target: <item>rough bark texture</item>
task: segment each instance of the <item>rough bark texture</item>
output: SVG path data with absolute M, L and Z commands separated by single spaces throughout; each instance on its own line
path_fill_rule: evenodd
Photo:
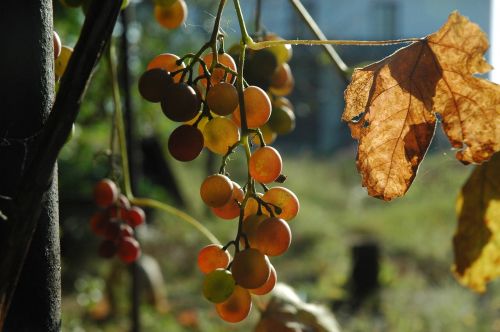
M 5 51 L 0 53 L 0 68 L 3 84 L 0 93 L 2 104 L 0 117 L 0 209 L 8 218 L 11 214 L 11 199 L 17 195 L 22 177 L 34 154 L 38 149 L 38 134 L 50 112 L 54 98 L 53 67 L 52 18 L 52 1 L 48 0 L 33 1 L 25 0 L 3 0 L 0 4 L 0 32 Z M 0 328 L 4 321 L 4 332 L 17 331 L 58 331 L 60 327 L 60 261 L 58 223 L 57 182 L 53 181 L 45 194 L 38 223 L 26 260 L 10 309 L 6 315 L 3 309 L 0 316 Z M 0 244 L 4 245 L 18 240 L 10 236 L 13 224 L 10 217 L 8 221 L 0 220 Z M 6 301 L 2 298 L 2 309 Z M 8 272 L 0 270 L 0 274 Z

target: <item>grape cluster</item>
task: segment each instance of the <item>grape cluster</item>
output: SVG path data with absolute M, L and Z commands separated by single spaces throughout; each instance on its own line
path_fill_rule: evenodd
M 145 222 L 145 213 L 140 207 L 132 206 L 127 198 L 119 193 L 119 189 L 114 182 L 108 179 L 103 179 L 95 185 L 93 193 L 94 201 L 101 210 L 95 212 L 91 218 L 90 223 L 91 230 L 96 235 L 103 238 L 98 250 L 100 256 L 106 258 L 110 258 L 117 255 L 122 262 L 131 263 L 137 260 L 141 253 L 140 245 L 134 236 L 134 229 Z
M 299 210 L 299 201 L 294 193 L 281 185 L 271 186 L 274 182 L 283 183 L 286 178 L 282 173 L 283 164 L 279 151 L 268 145 L 269 141 L 266 132 L 283 134 L 293 129 L 294 121 L 293 112 L 286 109 L 292 105 L 283 97 L 293 89 L 293 78 L 286 62 L 290 59 L 292 49 L 286 46 L 251 53 L 245 63 L 245 83 L 239 92 L 237 82 L 238 69 L 234 57 L 220 47 L 218 52 L 201 50 L 196 54 L 190 54 L 180 57 L 170 53 L 160 54 L 150 61 L 138 84 L 139 91 L 143 98 L 159 105 L 167 118 L 180 124 L 171 132 L 168 142 L 168 150 L 175 159 L 185 162 L 196 159 L 204 147 L 222 157 L 222 165 L 217 173 L 209 176 L 201 183 L 200 194 L 203 201 L 217 217 L 227 220 L 238 219 L 238 230 L 235 239 L 224 246 L 211 244 L 203 248 L 198 254 L 198 266 L 205 275 L 203 286 L 203 294 L 209 301 L 213 302 L 220 317 L 229 322 L 239 322 L 247 316 L 251 308 L 251 294 L 262 295 L 271 291 L 277 280 L 276 272 L 268 257 L 279 256 L 286 252 L 291 242 L 291 232 L 288 222 L 296 216 Z M 248 180 L 243 186 L 232 180 L 226 170 L 230 156 L 239 146 L 246 150 Z M 267 76 L 261 76 L 257 79 L 252 73 L 252 67 L 256 70 L 259 57 L 272 64 Z M 273 112 L 284 112 L 291 116 L 273 116 Z M 227 251 L 234 246 L 234 258 Z M 256 190 L 256 184 L 261 184 L 263 192 Z M 244 111 L 240 110 L 241 101 L 244 105 Z M 273 118 L 273 128 L 269 122 Z M 272 61 L 265 60 L 270 56 Z

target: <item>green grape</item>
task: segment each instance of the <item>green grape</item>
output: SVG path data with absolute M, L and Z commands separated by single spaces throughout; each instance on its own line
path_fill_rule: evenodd
M 203 284 L 203 294 L 206 299 L 214 303 L 219 303 L 223 302 L 229 298 L 233 292 L 235 288 L 235 281 L 232 276 L 231 272 L 227 270 L 219 268 L 207 274 L 206 275 Z
M 284 106 L 273 108 L 270 118 L 268 122 L 269 128 L 278 134 L 283 135 L 289 133 L 295 128 L 295 115 L 293 111 L 288 107 L 283 105 Z

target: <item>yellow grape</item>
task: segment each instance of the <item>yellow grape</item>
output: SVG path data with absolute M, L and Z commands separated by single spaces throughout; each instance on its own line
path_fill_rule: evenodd
M 55 61 L 55 76 L 56 80 L 59 80 L 63 75 L 65 71 L 71 56 L 73 52 L 73 48 L 66 46 L 62 46 L 60 55 L 59 56 Z
M 281 64 L 287 62 L 291 59 L 293 51 L 292 50 L 292 46 L 288 44 L 286 45 L 279 45 L 273 46 L 268 48 L 276 57 L 278 64 Z M 274 34 L 270 34 L 266 36 L 265 35 L 264 40 L 283 40 L 282 38 Z
M 262 199 L 266 202 L 273 205 L 278 207 L 281 209 L 281 213 L 275 213 L 276 217 L 281 218 L 287 221 L 291 220 L 298 214 L 300 206 L 299 201 L 297 197 L 293 192 L 286 188 L 278 186 L 270 189 L 263 195 Z
M 173 29 L 177 28 L 184 23 L 187 17 L 188 11 L 187 6 L 184 0 L 178 0 L 171 5 L 167 6 L 155 5 L 154 12 L 155 18 L 160 25 L 168 29 Z
M 238 93 L 235 87 L 231 84 L 225 82 L 221 82 L 216 84 L 210 88 L 207 94 L 206 100 L 210 109 L 215 113 L 222 116 L 229 115 L 235 110 L 238 105 Z
M 275 148 L 269 146 L 265 146 L 257 149 L 251 156 L 249 162 L 249 172 L 252 178 L 261 183 L 269 183 L 274 181 L 281 174 L 282 168 L 282 161 L 281 157 L 279 153 Z
M 257 249 L 249 248 L 236 253 L 232 262 L 231 271 L 237 284 L 248 289 L 260 288 L 268 279 L 270 275 L 270 264 L 268 258 Z
M 204 138 L 205 142 L 205 146 L 211 151 L 217 154 L 221 155 L 225 155 L 228 151 L 229 148 L 239 141 L 240 137 L 239 129 L 230 119 L 223 117 L 216 117 L 211 120 L 206 125 L 203 131 Z
M 233 183 L 227 176 L 220 174 L 215 174 L 207 177 L 203 182 L 200 188 L 200 195 L 205 204 L 211 207 L 221 207 L 228 203 L 232 196 L 233 190 Z
M 271 273 L 269 278 L 266 282 L 265 284 L 258 288 L 254 289 L 250 289 L 250 292 L 256 295 L 263 295 L 267 294 L 273 290 L 276 284 L 277 280 L 277 274 L 275 269 L 273 265 L 271 263 L 270 265 L 271 269 Z
M 230 259 L 230 254 L 225 250 L 223 250 L 221 245 L 215 244 L 211 244 L 202 248 L 199 252 L 197 261 L 200 271 L 205 274 L 209 273 L 219 268 L 224 269 L 229 265 Z
M 256 248 L 265 255 L 272 256 L 278 256 L 287 251 L 291 243 L 291 231 L 286 221 L 279 218 L 269 218 L 261 222 L 256 231 Z
M 258 214 L 258 209 L 259 205 L 258 201 L 255 198 L 251 197 L 247 200 L 244 210 L 244 218 L 247 218 L 248 216 Z M 262 207 L 260 211 L 264 214 L 270 215 L 264 207 Z M 257 196 L 261 198 L 263 197 L 263 193 L 257 193 Z
M 247 124 L 249 128 L 256 128 L 260 127 L 265 124 L 268 120 L 271 114 L 271 103 L 269 98 L 265 91 L 260 88 L 256 86 L 248 86 L 244 91 L 244 98 Z M 240 107 L 238 106 L 233 113 L 233 120 L 241 127 L 241 122 Z
M 246 289 L 237 285 L 229 298 L 225 301 L 221 303 L 218 303 L 215 305 L 216 311 L 221 318 L 226 321 L 232 323 L 236 323 L 241 321 L 247 317 L 251 309 L 252 305 L 251 297 L 250 292 Z
M 240 207 L 238 203 L 241 203 L 244 198 L 244 193 L 240 186 L 235 182 L 233 182 L 233 193 L 231 198 L 228 203 L 223 206 L 219 208 L 211 208 L 213 213 L 219 217 L 223 219 L 227 219 L 228 220 L 236 218 L 240 215 Z

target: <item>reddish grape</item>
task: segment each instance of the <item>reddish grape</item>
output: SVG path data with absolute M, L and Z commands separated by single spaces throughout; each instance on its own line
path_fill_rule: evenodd
M 143 98 L 149 101 L 154 103 L 159 102 L 166 97 L 166 93 L 170 88 L 173 83 L 173 79 L 168 72 L 163 69 L 159 68 L 153 68 L 143 73 L 140 78 L 138 84 L 138 88 L 139 92 Z
M 109 222 L 109 216 L 105 213 L 101 211 L 98 211 L 93 214 L 90 220 L 90 223 L 91 231 L 95 234 L 99 236 L 104 236 L 106 229 L 107 225 Z
M 184 125 L 180 126 L 173 131 L 170 136 L 168 142 L 168 149 L 171 155 L 177 160 L 185 162 L 193 160 L 198 157 L 202 150 L 204 146 L 204 138 L 202 132 L 197 128 L 190 125 Z
M 140 257 L 141 251 L 139 243 L 132 237 L 123 237 L 119 243 L 118 250 L 118 255 L 121 260 L 126 263 L 131 263 L 135 261 Z
M 177 55 L 169 53 L 164 53 L 157 56 L 150 61 L 147 66 L 148 70 L 155 68 L 160 68 L 170 73 L 183 69 L 187 66 L 182 62 L 182 63 L 178 65 L 177 62 L 180 58 Z M 179 83 L 183 74 L 179 73 L 172 77 L 175 83 Z
M 224 320 L 231 323 L 236 323 L 241 321 L 247 317 L 251 309 L 252 305 L 251 296 L 248 290 L 240 286 L 236 285 L 233 292 L 229 298 L 225 301 L 221 303 L 216 304 L 215 308 L 219 316 Z
M 271 273 L 269 278 L 266 282 L 265 284 L 258 288 L 254 289 L 250 289 L 250 292 L 257 295 L 264 295 L 272 291 L 276 284 L 277 280 L 277 274 L 275 269 L 273 265 L 271 263 L 270 265 L 271 269 Z
M 221 207 L 228 203 L 232 196 L 233 190 L 233 183 L 227 176 L 220 174 L 213 174 L 215 175 L 208 176 L 203 182 L 200 188 L 200 194 L 202 199 L 208 206 L 213 207 Z
M 238 93 L 235 87 L 231 84 L 225 82 L 221 82 L 216 84 L 208 90 L 206 100 L 211 111 L 219 115 L 223 116 L 231 114 L 235 110 L 238 105 Z
M 234 257 L 231 267 L 231 270 L 236 283 L 241 286 L 248 289 L 260 288 L 268 279 L 270 275 L 270 264 L 266 256 L 256 249 L 250 248 L 245 249 L 245 250 L 237 252 Z
M 193 88 L 185 83 L 173 83 L 165 91 L 164 97 L 161 102 L 161 107 L 164 114 L 173 121 L 180 122 L 188 121 L 194 118 L 199 112 L 201 105 L 201 101 Z
M 132 227 L 134 228 L 144 223 L 145 219 L 145 213 L 143 209 L 137 206 L 132 206 L 128 211 L 125 219 L 128 224 Z
M 222 81 L 226 82 L 230 82 L 234 76 L 228 73 L 224 81 L 224 76 L 227 74 L 223 68 L 215 68 L 211 73 L 211 85 L 214 85 Z M 218 63 L 222 64 L 231 69 L 235 72 L 237 70 L 235 61 L 228 53 L 217 54 L 218 59 Z M 208 69 L 210 70 L 213 60 L 213 53 L 207 53 L 202 59 L 206 64 Z M 203 75 L 205 73 L 201 65 L 199 68 L 199 75 Z M 201 80 L 203 86 L 207 86 L 207 79 Z
M 262 215 L 252 214 L 254 215 L 250 215 L 244 219 L 243 224 L 243 231 L 247 238 L 251 247 L 256 247 L 257 239 L 257 230 L 259 225 L 265 220 L 269 218 L 267 215 L 261 214 Z
M 247 125 L 250 128 L 256 128 L 260 127 L 265 124 L 268 120 L 271 114 L 271 103 L 269 98 L 265 91 L 260 88 L 256 86 L 248 86 L 244 91 L 244 98 L 246 115 Z M 232 114 L 233 115 L 233 119 L 238 126 L 241 126 L 241 118 L 240 109 L 239 105 Z
M 287 221 L 291 220 L 298 214 L 300 207 L 299 201 L 297 197 L 293 192 L 286 188 L 278 186 L 270 189 L 263 195 L 263 200 L 268 203 L 278 207 L 282 212 L 275 211 L 276 217 L 281 218 Z
M 284 96 L 290 94 L 294 87 L 295 82 L 293 75 L 289 66 L 287 63 L 282 63 L 276 70 L 271 79 L 270 92 L 278 96 Z
M 216 244 L 212 244 L 204 247 L 199 251 L 197 262 L 199 268 L 202 273 L 206 274 L 215 270 L 219 268 L 225 269 L 229 265 L 230 259 L 230 255 L 227 250 L 223 250 L 221 245 Z
M 134 231 L 131 226 L 122 223 L 120 226 L 120 231 L 119 235 L 121 238 L 128 237 L 133 237 L 134 233 Z
M 237 204 L 242 202 L 244 198 L 244 193 L 240 186 L 237 183 L 233 182 L 233 193 L 231 198 L 228 203 L 223 206 L 219 208 L 211 208 L 213 213 L 219 217 L 223 219 L 227 219 L 228 220 L 236 218 L 240 215 L 240 206 L 241 205 Z
M 93 191 L 93 195 L 95 203 L 100 207 L 105 208 L 111 205 L 116 202 L 118 198 L 119 192 L 118 188 L 114 182 L 109 179 L 101 179 L 95 186 Z
M 259 225 L 256 232 L 256 242 L 255 244 L 257 249 L 264 254 L 270 256 L 278 256 L 284 253 L 289 247 L 291 243 L 291 231 L 286 221 L 279 218 L 268 218 Z

